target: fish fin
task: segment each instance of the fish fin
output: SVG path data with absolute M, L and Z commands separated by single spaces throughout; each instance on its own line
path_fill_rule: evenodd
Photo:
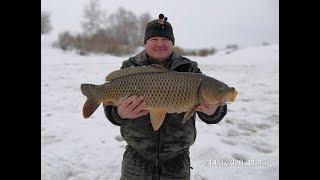
M 154 130 L 155 131 L 159 129 L 163 122 L 165 118 L 166 114 L 166 112 L 162 110 L 150 110 L 150 117 L 152 126 Z
M 83 109 L 83 117 L 85 118 L 89 118 L 95 111 L 99 106 L 101 104 L 93 99 L 89 98 L 88 98 L 84 104 Z
M 153 65 L 149 65 L 149 66 L 129 67 L 129 68 L 122 69 L 115 71 L 111 72 L 110 74 L 106 76 L 105 81 L 112 81 L 112 80 L 127 76 L 131 75 L 144 73 L 163 72 L 168 72 L 169 70 L 164 67 L 160 66 Z
M 226 102 L 234 102 L 236 97 L 238 94 L 238 92 L 234 89 L 236 88 L 231 87 L 229 93 L 228 93 L 226 98 Z
M 106 101 L 102 103 L 104 104 L 102 105 L 108 106 L 113 105 L 111 106 L 115 105 L 115 103 L 111 101 Z
M 184 114 L 184 118 L 183 119 L 182 124 L 185 124 L 188 119 L 190 119 L 193 114 L 196 110 L 196 109 L 198 106 L 198 104 L 192 107 Z

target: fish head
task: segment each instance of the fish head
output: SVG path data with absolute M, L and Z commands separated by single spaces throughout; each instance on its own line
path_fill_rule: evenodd
M 216 104 L 224 100 L 227 102 L 234 102 L 236 97 L 238 93 L 234 87 L 230 87 L 224 83 L 220 81 L 210 77 L 206 77 L 203 81 L 203 82 L 200 88 L 200 94 L 202 101 L 203 101 L 209 104 Z

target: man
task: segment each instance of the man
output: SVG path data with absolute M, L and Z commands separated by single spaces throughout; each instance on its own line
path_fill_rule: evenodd
M 121 102 L 118 106 L 104 105 L 105 115 L 113 124 L 120 126 L 121 133 L 124 139 L 127 143 L 126 150 L 123 156 L 121 175 L 121 180 L 152 180 L 156 179 L 160 180 L 186 180 L 190 179 L 190 165 L 189 148 L 195 141 L 196 136 L 195 113 L 185 124 L 181 124 L 184 113 L 167 114 L 162 126 L 156 131 L 154 131 L 150 122 L 150 117 L 146 109 L 146 104 L 142 97 L 131 96 Z M 197 67 L 197 63 L 179 55 L 174 52 L 173 47 L 175 42 L 172 27 L 165 16 L 160 13 L 159 19 L 151 21 L 147 25 L 144 38 L 145 48 L 141 53 L 123 62 L 121 69 L 133 66 L 143 66 L 152 64 L 156 64 L 163 66 L 172 71 L 201 73 L 200 69 Z M 197 109 L 197 113 L 200 119 L 206 123 L 211 124 L 215 124 L 220 122 L 227 112 L 227 106 L 224 101 L 216 105 L 201 104 Z

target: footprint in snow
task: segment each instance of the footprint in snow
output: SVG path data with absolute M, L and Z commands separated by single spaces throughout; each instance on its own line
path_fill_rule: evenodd
M 240 129 L 248 131 L 255 133 L 257 132 L 257 131 L 252 124 L 246 123 L 241 123 L 243 124 L 239 124 L 238 127 Z
M 220 139 L 221 142 L 225 144 L 232 145 L 236 145 L 237 143 L 231 140 L 225 139 Z
M 237 130 L 231 129 L 227 132 L 227 135 L 228 137 L 239 136 L 239 132 Z
M 256 150 L 261 153 L 272 153 L 273 151 L 271 148 L 265 145 L 253 145 L 252 147 Z
M 225 122 L 229 124 L 233 124 L 233 121 L 229 119 L 226 119 Z
M 248 157 L 244 154 L 238 153 L 233 153 L 232 156 L 234 159 L 245 162 L 248 161 Z
M 52 135 L 48 135 L 46 136 L 41 136 L 41 145 L 46 145 L 61 141 L 62 140 L 55 137 L 57 136 Z
M 245 99 L 240 99 L 241 101 L 245 102 L 249 102 L 253 99 L 249 99 L 243 98 Z
M 264 130 L 265 129 L 271 128 L 272 126 L 268 124 L 264 123 L 260 123 L 262 124 L 256 124 L 255 126 L 260 129 Z
M 279 115 L 273 114 L 271 116 L 267 117 L 266 121 L 267 120 L 278 124 L 279 122 Z

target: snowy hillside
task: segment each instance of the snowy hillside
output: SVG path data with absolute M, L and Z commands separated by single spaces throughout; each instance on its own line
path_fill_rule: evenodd
M 220 123 L 215 125 L 207 125 L 197 118 L 197 140 L 190 150 L 192 180 L 270 180 L 279 179 L 279 82 L 279 45 L 260 47 L 250 47 L 236 51 L 230 54 L 221 51 L 215 55 L 207 57 L 188 57 L 191 59 L 197 61 L 203 73 L 225 82 L 238 90 L 239 94 L 237 101 L 228 105 L 228 113 Z M 43 180 L 119 180 L 122 157 L 126 143 L 121 139 L 119 127 L 113 125 L 105 117 L 101 105 L 97 110 L 87 121 L 82 116 L 82 107 L 85 99 L 80 90 L 80 83 L 102 84 L 106 75 L 112 71 L 120 68 L 121 64 L 127 57 L 122 58 L 105 55 L 80 56 L 72 52 L 66 52 L 51 47 L 53 37 L 42 35 L 41 40 L 41 153 L 41 176 Z M 231 164 L 219 164 L 220 160 L 230 160 Z M 239 164 L 235 159 L 245 160 L 246 164 Z

